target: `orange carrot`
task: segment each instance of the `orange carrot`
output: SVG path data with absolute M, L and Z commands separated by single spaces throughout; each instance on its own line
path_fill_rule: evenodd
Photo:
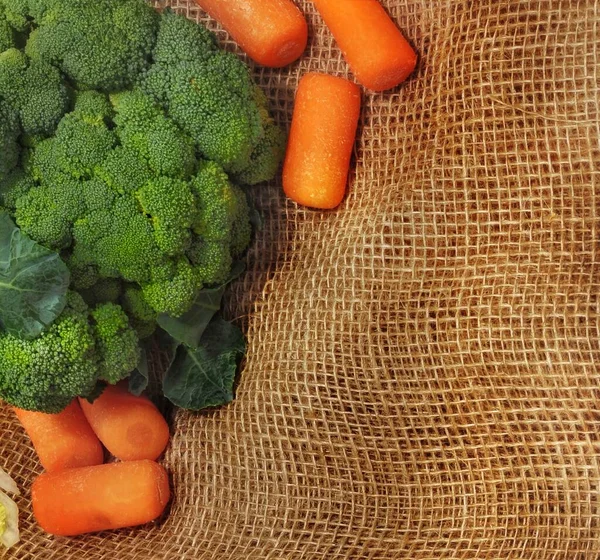
M 128 392 L 126 384 L 121 383 L 114 386 L 108 386 L 101 395 L 92 403 L 80 398 L 81 408 L 93 430 L 109 452 L 119 459 L 125 461 L 148 459 L 154 460 L 164 451 L 169 439 L 169 429 L 165 420 L 155 405 L 148 398 L 141 396 L 137 397 Z
M 102 464 L 104 457 L 104 452 L 98 439 L 92 430 L 77 401 L 75 400 L 59 414 L 48 414 L 23 410 L 15 407 L 13 409 L 17 417 L 25 429 L 31 440 L 42 465 L 47 472 L 54 472 L 74 468 Z
M 233 38 L 250 57 L 261 65 L 272 67 L 280 67 L 285 66 L 298 59 L 306 48 L 308 32 L 306 20 L 296 6 L 289 0 L 197 0 L 198 4 L 212 17 L 221 23 Z
M 417 60 L 416 53 L 377 0 L 317 0 L 313 0 L 317 9 L 336 40 L 358 81 L 366 87 L 375 91 L 381 91 L 395 87 L 406 79 L 414 70 Z
M 107 464 L 68 470 L 56 473 L 44 473 L 35 480 L 32 486 L 32 499 L 34 516 L 39 524 L 46 532 L 57 535 L 70 536 L 99 531 L 139 525 L 153 520 L 160 516 L 170 498 L 170 491 L 167 473 L 162 466 L 152 461 L 151 460 Z
M 283 172 L 283 187 L 287 196 L 300 204 L 319 209 L 330 209 L 339 205 L 345 194 L 350 161 L 360 112 L 360 90 L 356 85 L 344 79 L 317 73 L 309 73 L 302 78 L 297 93 Z

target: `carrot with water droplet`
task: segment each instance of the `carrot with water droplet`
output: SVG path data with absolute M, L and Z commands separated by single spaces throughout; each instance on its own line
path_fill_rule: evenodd
M 84 399 L 80 399 L 81 408 L 92 429 L 110 453 L 119 459 L 125 461 L 147 459 L 156 460 L 167 446 L 169 439 L 169 430 L 168 425 L 159 410 L 148 398 L 141 396 L 135 396 L 128 391 L 126 381 L 113 386 L 107 386 L 101 395 L 92 403 Z
M 32 500 L 34 516 L 39 524 L 46 532 L 57 535 L 68 536 L 138 525 L 152 521 L 161 515 L 170 498 L 170 491 L 167 473 L 162 466 L 151 460 L 114 463 L 42 474 L 32 484 Z
M 360 91 L 358 86 L 345 79 L 317 73 L 309 73 L 303 77 L 298 87 L 283 172 L 283 187 L 287 196 L 298 203 L 307 206 L 320 209 L 332 209 L 339 205 L 345 195 L 350 162 L 360 113 Z
M 375 91 L 383 91 L 397 86 L 411 74 L 416 66 L 417 56 L 410 44 L 377 0 L 313 0 L 317 9 L 336 40 L 357 80 L 366 87 Z
M 104 452 L 101 444 L 85 417 L 77 401 L 73 400 L 61 413 L 51 414 L 29 411 L 13 407 L 15 413 L 31 440 L 42 465 L 46 471 L 52 472 L 79 467 L 102 464 L 104 457 Z
M 251 58 L 260 64 L 270 67 L 280 67 L 285 66 L 298 59 L 306 48 L 308 32 L 306 20 L 296 6 L 289 0 L 197 0 L 198 4 L 212 17 L 222 24 L 232 37 Z

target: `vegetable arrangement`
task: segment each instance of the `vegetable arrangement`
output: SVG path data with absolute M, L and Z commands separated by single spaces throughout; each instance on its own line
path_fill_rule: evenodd
M 0 398 L 21 409 L 50 413 L 60 412 L 76 397 L 92 397 L 136 371 L 134 391 L 139 394 L 146 384 L 141 348 L 159 325 L 174 336 L 174 347 L 183 341 L 179 333 L 202 322 L 194 341 L 185 340 L 164 379 L 166 395 L 181 404 L 179 381 L 185 382 L 187 391 L 195 384 L 222 383 L 222 392 L 188 402 L 190 409 L 228 402 L 237 361 L 244 349 L 235 326 L 216 322 L 215 329 L 228 331 L 231 345 L 222 349 L 218 367 L 207 370 L 194 366 L 205 353 L 203 336 L 218 306 L 199 317 L 186 315 L 209 290 L 210 297 L 229 280 L 251 239 L 250 208 L 243 186 L 272 178 L 283 156 L 285 136 L 269 116 L 266 99 L 239 58 L 219 49 L 211 32 L 168 9 L 159 14 L 141 0 L 103 0 L 98 2 L 2 0 L 0 16 L 12 31 L 12 46 L 0 54 L 0 110 L 7 115 L 2 141 L 10 155 L 0 173 L 0 252 Z
M 274 178 L 285 155 L 283 182 L 284 192 L 299 204 L 322 209 L 336 208 L 344 198 L 353 146 L 360 114 L 360 88 L 346 79 L 313 73 L 304 76 L 299 86 L 289 139 L 269 115 L 267 99 L 239 58 L 220 49 L 212 32 L 169 9 L 157 12 L 142 0 L 0 0 L 0 398 L 10 404 L 29 436 L 46 472 L 36 479 L 31 492 L 35 517 L 43 529 L 56 535 L 73 535 L 145 523 L 161 516 L 170 498 L 167 473 L 156 461 L 168 446 L 169 426 L 155 405 L 141 394 L 148 388 L 148 356 L 155 340 L 169 356 L 169 366 L 162 378 L 163 395 L 178 406 L 194 411 L 231 402 L 237 365 L 246 348 L 241 330 L 218 315 L 226 286 L 244 271 L 243 257 L 252 237 L 253 213 L 247 187 Z M 415 53 L 376 0 L 348 0 L 340 11 L 337 0 L 314 0 L 361 84 L 378 91 L 397 86 L 414 70 Z M 201 7 L 221 23 L 256 62 L 277 68 L 294 62 L 307 47 L 306 19 L 290 0 L 197 0 Z M 0 536 L 7 547 L 18 541 L 16 504 L 0 492 Z M 105 449 L 120 462 L 104 464 Z

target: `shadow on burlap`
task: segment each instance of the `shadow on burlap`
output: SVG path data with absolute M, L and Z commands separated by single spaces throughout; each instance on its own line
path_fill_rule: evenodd
M 163 525 L 72 539 L 46 537 L 34 524 L 27 495 L 21 499 L 23 542 L 10 556 L 21 559 L 339 559 L 596 559 L 600 553 L 600 374 L 597 240 L 599 235 L 600 149 L 599 145 L 600 5 L 597 0 L 431 2 L 423 0 L 386 0 L 388 10 L 417 47 L 421 59 L 415 76 L 394 92 L 365 94 L 362 126 L 348 199 L 336 213 L 302 210 L 284 199 L 278 183 L 252 190 L 266 221 L 251 250 L 248 273 L 230 291 L 226 313 L 245 327 L 250 347 L 233 405 L 204 414 L 173 412 L 173 441 L 163 462 L 172 474 L 175 493 L 170 515 Z M 254 69 L 259 82 L 267 89 L 278 121 L 289 126 L 298 77 L 310 70 L 349 75 L 339 53 L 309 1 L 300 2 L 311 24 L 310 50 L 300 62 L 283 70 Z M 0 409 L 1 457 L 21 486 L 27 489 L 40 468 L 22 431 L 6 409 Z M 191 1 L 178 0 L 172 4 L 191 18 L 202 17 Z

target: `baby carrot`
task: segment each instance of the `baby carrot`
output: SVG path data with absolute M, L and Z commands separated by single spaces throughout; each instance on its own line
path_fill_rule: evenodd
M 382 91 L 395 87 L 406 79 L 414 70 L 417 60 L 416 53 L 377 0 L 333 0 L 313 0 L 317 9 L 336 40 L 358 81 L 366 87 L 375 91 Z
M 167 474 L 163 467 L 152 461 L 139 461 L 107 464 L 68 470 L 55 473 L 44 473 L 35 480 L 32 486 L 32 500 L 34 516 L 42 529 L 49 533 L 57 535 L 70 536 L 143 524 L 153 520 L 160 516 L 170 498 L 170 492 Z
M 98 439 L 92 430 L 77 401 L 75 400 L 59 414 L 48 414 L 23 410 L 18 408 L 12 408 L 31 440 L 41 463 L 45 470 L 49 472 L 54 472 L 67 469 L 102 464 L 104 457 L 104 452 Z
M 345 194 L 350 161 L 360 112 L 360 90 L 356 85 L 344 79 L 323 74 L 309 73 L 302 78 L 297 93 L 283 172 L 283 185 L 286 195 L 300 204 L 319 209 L 330 209 L 339 205 Z
M 119 459 L 125 461 L 148 459 L 154 460 L 164 451 L 169 439 L 169 429 L 165 420 L 155 405 L 148 398 L 141 396 L 135 396 L 128 392 L 125 384 L 121 383 L 114 386 L 107 386 L 103 393 L 92 403 L 80 398 L 82 410 L 93 430 L 110 453 Z
M 198 4 L 212 17 L 221 23 L 233 38 L 250 57 L 261 65 L 272 67 L 282 67 L 298 59 L 306 48 L 308 32 L 306 20 L 296 6 L 289 0 L 197 0 Z

